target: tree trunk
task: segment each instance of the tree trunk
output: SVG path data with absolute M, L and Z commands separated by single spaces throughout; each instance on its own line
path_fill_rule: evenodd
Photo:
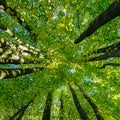
M 74 90 L 69 83 L 70 92 L 72 93 L 72 98 L 73 96 L 74 103 L 76 107 L 80 117 L 82 120 L 89 120 L 89 119 L 86 112 L 80 104 L 80 103 Z
M 19 63 L 26 64 L 37 63 L 41 64 L 42 63 L 42 59 L 45 58 L 45 55 L 41 54 L 44 52 L 45 54 L 45 51 L 41 51 L 37 49 L 34 47 L 26 45 L 20 41 L 19 40 L 13 39 L 12 43 L 10 40 L 9 42 L 3 39 L 0 39 L 0 47 L 2 52 L 0 52 L 0 64 L 21 64 Z
M 103 60 L 113 57 L 120 57 L 120 42 L 113 44 L 106 47 L 101 48 L 95 51 L 93 51 L 93 52 L 83 56 L 83 58 L 86 58 L 82 60 L 86 62 L 89 61 L 96 61 Z M 86 60 L 87 56 L 90 56 L 95 55 L 99 54 L 101 54 L 99 56 L 87 59 Z
M 13 16 L 17 18 L 17 20 L 18 20 L 19 24 L 25 28 L 30 33 L 31 38 L 33 38 L 34 39 L 34 44 L 37 44 L 36 42 L 37 42 L 37 36 L 39 35 L 37 33 L 33 33 L 33 31 L 32 31 L 32 27 L 26 22 L 26 20 L 20 17 L 21 15 L 17 12 L 15 8 L 12 8 L 8 6 L 6 0 L 2 0 L 0 1 L 0 5 L 3 5 L 4 9 L 10 16 Z M 8 12 L 8 8 L 10 10 L 10 12 Z M 5 29 L 6 27 L 1 27 Z M 4 1 L 4 2 L 3 1 Z M 23 25 L 24 25 L 24 26 Z
M 17 119 L 15 120 L 22 120 L 22 118 L 26 110 L 30 104 L 34 102 L 34 97 L 35 99 L 36 95 L 26 104 L 28 105 L 24 106 L 19 115 Z
M 109 58 L 116 57 L 120 57 L 120 50 L 119 49 L 117 50 L 105 53 L 96 57 L 91 58 L 86 61 L 86 62 L 89 61 L 96 61 L 105 60 Z
M 103 69 L 108 66 L 113 66 L 120 67 L 120 63 L 104 63 L 106 64 L 102 64 L 104 65 L 100 67 L 96 67 L 99 69 Z
M 120 42 L 113 44 L 106 47 L 101 48 L 94 52 L 97 53 L 104 53 L 114 51 L 120 49 Z
M 46 102 L 43 114 L 43 116 L 42 120 L 50 120 L 51 111 L 52 97 L 52 92 L 50 91 L 47 96 Z
M 64 105 L 63 100 L 61 95 L 60 100 L 60 105 L 59 116 L 59 120 L 63 120 L 64 119 L 63 116 L 64 113 L 63 108 Z
M 83 56 L 84 57 L 90 56 L 94 54 L 105 53 L 113 51 L 118 50 L 120 49 L 120 42 L 114 44 L 101 48 L 96 50 L 88 54 Z
M 10 120 L 15 120 L 15 119 L 19 114 L 21 111 L 21 109 L 17 111 L 13 116 L 8 119 Z
M 26 105 L 16 112 L 12 117 L 11 116 L 9 120 L 22 120 L 22 117 L 23 117 L 24 113 L 30 104 L 34 102 L 34 99 L 36 97 L 36 95 Z M 18 116 L 19 115 L 19 116 Z M 18 116 L 18 117 L 17 116 Z
M 36 68 L 35 67 L 33 68 L 27 68 L 23 69 L 25 68 L 21 69 L 21 68 L 16 69 L 10 68 L 12 69 L 0 69 L 0 79 L 11 78 L 12 78 L 24 75 L 29 74 L 33 73 L 31 72 L 35 72 L 45 69 L 42 67 L 38 68 L 40 67 Z
M 79 38 L 74 41 L 75 45 L 76 44 L 84 40 L 84 39 L 92 34 L 99 28 L 103 25 L 106 24 L 106 23 L 120 15 L 120 0 L 117 0 L 114 2 L 102 13 L 90 23 L 87 29 L 81 34 Z
M 98 120 L 104 120 L 104 119 L 100 113 L 98 108 L 96 104 L 95 104 L 91 98 L 86 95 L 81 87 L 76 83 L 75 82 L 76 85 L 82 93 L 83 95 L 91 106 L 94 111 L 95 115 L 97 119 Z

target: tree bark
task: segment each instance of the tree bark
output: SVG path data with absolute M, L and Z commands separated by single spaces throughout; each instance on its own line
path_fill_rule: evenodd
M 47 96 L 46 102 L 43 114 L 42 120 L 50 120 L 51 111 L 52 97 L 52 92 L 50 91 Z
M 91 61 L 96 61 L 103 60 L 113 57 L 120 57 L 120 42 L 113 44 L 106 47 L 101 48 L 88 54 L 83 56 L 84 59 L 82 60 L 86 62 Z M 96 54 L 100 54 L 100 55 L 96 57 L 90 58 L 90 56 L 95 55 L 98 55 Z M 86 57 L 88 57 L 89 55 L 89 58 Z
M 23 117 L 24 113 L 30 104 L 34 102 L 35 97 L 37 96 L 35 95 L 30 101 L 28 101 L 28 103 L 26 105 L 16 112 L 12 117 L 11 116 L 9 120 L 22 120 L 22 117 Z M 19 115 L 19 116 L 18 115 Z M 17 117 L 18 116 L 18 117 Z
M 24 106 L 19 115 L 17 119 L 15 120 L 22 120 L 22 116 L 23 117 L 26 110 L 30 104 L 34 102 L 34 97 L 35 99 L 36 95 L 26 104 L 28 105 Z
M 120 67 L 120 63 L 107 63 L 103 64 L 103 66 L 97 68 L 99 69 L 103 69 L 107 67 L 108 66 L 113 66 Z
M 93 101 L 91 98 L 86 95 L 81 87 L 75 82 L 76 85 L 82 93 L 83 95 L 91 106 L 94 111 L 95 115 L 97 119 L 98 120 L 104 120 L 103 116 L 101 115 L 97 106 Z
M 0 69 L 0 79 L 12 78 L 24 75 L 29 74 L 33 73 L 31 72 L 35 72 L 45 69 L 42 67 L 39 68 L 39 67 L 34 68 L 36 67 L 32 68 L 28 68 L 24 69 L 25 68 L 21 69 L 23 68 L 13 69 L 14 68 L 9 69 Z
M 105 53 L 96 57 L 91 58 L 87 60 L 86 59 L 86 63 L 88 61 L 92 62 L 90 61 L 96 61 L 105 60 L 109 58 L 116 57 L 120 57 L 120 50 L 119 49 L 117 50 Z
M 105 53 L 113 51 L 120 49 L 120 42 L 116 43 L 115 43 L 111 45 L 98 49 L 97 50 L 92 52 L 93 53 L 89 53 L 89 54 L 84 56 L 84 57 L 94 55 L 92 54 Z
M 16 17 L 19 23 L 19 24 L 23 26 L 23 22 L 24 23 L 21 18 L 20 19 L 18 12 L 14 9 L 16 8 L 12 8 L 8 6 L 6 0 L 1 0 L 0 3 L 0 5 L 3 5 L 4 9 L 9 15 L 14 16 Z M 25 23 L 25 26 L 24 26 L 27 31 L 30 32 L 31 30 L 30 26 L 29 25 Z M 8 12 L 7 10 L 8 9 L 12 12 Z
M 41 54 L 44 52 L 45 54 L 45 51 L 41 51 L 31 46 L 26 45 L 20 41 L 16 40 L 16 41 L 9 42 L 3 39 L 1 39 L 0 42 L 0 46 L 1 50 L 0 55 L 0 63 L 3 64 L 16 64 L 23 63 L 21 64 L 32 63 L 41 63 L 43 58 L 45 58 L 45 55 Z
M 79 114 L 80 118 L 83 120 L 89 120 L 89 119 L 86 112 L 80 104 L 80 103 L 74 90 L 71 86 L 72 85 L 68 84 L 70 89 L 70 91 L 72 95 L 74 102 L 75 105 Z
M 59 120 L 63 120 L 64 119 L 63 116 L 64 111 L 63 110 L 64 105 L 63 100 L 61 95 L 60 100 L 60 105 L 59 116 Z
M 15 8 L 12 8 L 7 5 L 7 1 L 5 0 L 1 0 L 0 3 L 0 5 L 3 5 L 4 9 L 6 12 L 7 13 L 11 16 L 15 16 L 17 19 L 19 24 L 25 28 L 30 34 L 30 37 L 34 39 L 35 44 L 37 44 L 36 41 L 37 43 L 37 38 L 38 34 L 34 32 L 33 34 L 32 29 L 32 27 L 24 20 L 26 19 L 22 20 L 24 19 L 20 17 L 20 15 Z M 4 29 L 6 29 L 6 27 L 2 25 L 0 26 Z M 10 12 L 7 11 L 9 8 Z M 3 3 L 3 1 L 4 1 L 4 2 Z M 24 24 L 24 25 L 23 26 L 23 24 Z
M 99 28 L 103 25 L 106 24 L 106 23 L 120 15 L 120 0 L 116 0 L 116 1 L 112 3 L 109 7 L 96 18 L 90 23 L 88 27 L 79 37 L 79 38 L 74 41 L 75 45 L 76 44 L 82 41 L 87 37 L 91 35 Z

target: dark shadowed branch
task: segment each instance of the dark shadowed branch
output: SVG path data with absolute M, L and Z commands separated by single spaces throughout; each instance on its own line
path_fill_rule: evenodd
M 93 54 L 104 53 L 105 53 L 113 51 L 120 49 L 120 42 L 116 43 L 115 43 L 111 45 L 109 45 L 105 47 L 98 49 L 95 51 L 94 51 L 86 56 L 89 56 Z

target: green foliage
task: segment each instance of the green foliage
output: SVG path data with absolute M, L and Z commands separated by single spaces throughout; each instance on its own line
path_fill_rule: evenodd
M 118 36 L 118 28 L 120 28 L 120 17 L 118 17 L 108 23 L 95 32 L 93 35 L 86 39 L 83 43 L 76 45 L 73 44 L 74 40 L 78 37 L 80 33 L 84 31 L 92 20 L 109 6 L 114 0 L 81 0 L 83 1 L 75 0 L 18 0 L 7 0 L 7 5 L 11 8 L 17 10 L 17 16 L 11 16 L 10 9 L 4 10 L 0 7 L 0 38 L 4 38 L 6 41 L 11 42 L 17 44 L 17 41 L 15 41 L 14 36 L 20 39 L 24 44 L 28 44 L 34 46 L 34 48 L 39 49 L 44 56 L 44 58 L 40 59 L 41 63 L 29 64 L 25 64 L 17 65 L 18 68 L 40 67 L 44 67 L 44 70 L 21 76 L 14 78 L 0 80 L 0 119 L 5 120 L 9 119 L 13 114 L 30 100 L 35 94 L 37 95 L 34 101 L 25 112 L 22 120 L 37 120 L 42 119 L 46 98 L 49 91 L 54 90 L 53 94 L 51 114 L 51 120 L 58 120 L 59 116 L 60 100 L 61 95 L 64 102 L 64 111 L 63 118 L 66 120 L 75 120 L 79 119 L 78 114 L 76 109 L 67 83 L 70 82 L 76 92 L 81 103 L 88 114 L 91 120 L 95 119 L 94 114 L 90 106 L 85 100 L 83 96 L 79 91 L 79 89 L 75 86 L 74 81 L 84 88 L 86 94 L 88 94 L 94 100 L 98 107 L 101 113 L 106 120 L 120 120 L 120 89 L 119 84 L 120 72 L 119 67 L 113 66 L 108 66 L 103 69 L 99 69 L 103 64 L 111 62 L 120 63 L 120 58 L 111 58 L 107 60 L 100 61 L 94 62 L 83 62 L 84 56 L 91 52 L 119 41 Z M 38 57 L 30 56 L 25 58 L 29 61 L 39 61 Z M 14 67 L 8 64 L 6 65 L 0 64 L 0 68 L 9 68 Z M 8 28 L 12 32 L 13 36 L 9 35 L 3 28 Z M 23 23 L 21 24 L 19 23 L 18 18 L 23 19 Z M 30 28 L 30 30 L 24 28 L 27 24 Z M 86 56 L 87 60 L 90 56 Z M 1 56 L 1 50 L 0 53 Z

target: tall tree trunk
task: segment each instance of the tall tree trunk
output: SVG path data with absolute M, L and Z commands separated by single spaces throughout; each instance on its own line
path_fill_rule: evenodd
M 15 119 L 19 114 L 21 111 L 21 109 L 17 111 L 13 116 L 8 119 L 10 120 L 15 120 Z
M 12 43 L 11 41 L 7 42 L 9 41 L 2 39 L 0 39 L 0 48 L 2 52 L 0 54 L 0 64 L 22 64 L 20 63 L 24 64 L 39 63 L 41 64 L 43 62 L 43 58 L 45 58 L 45 55 L 41 54 L 44 52 L 45 54 L 45 51 L 41 51 L 37 49 L 36 48 L 29 45 L 29 46 L 24 44 L 24 43 L 19 40 L 13 39 Z M 9 48 L 9 52 L 8 50 Z
M 71 92 L 72 94 L 72 98 L 73 96 L 74 103 L 76 107 L 81 119 L 84 120 L 89 120 L 89 119 L 86 112 L 80 104 L 80 103 L 74 90 L 71 86 L 72 85 L 68 84 Z
M 119 49 L 117 50 L 105 53 L 96 57 L 91 58 L 85 61 L 96 61 L 105 60 L 109 58 L 116 57 L 120 57 L 120 50 Z
M 7 1 L 5 0 L 0 0 L 0 5 L 3 5 L 5 11 L 11 16 L 12 16 L 16 17 L 20 25 L 23 26 L 30 34 L 31 38 L 33 38 L 35 43 L 35 45 L 37 41 L 35 40 L 37 40 L 36 37 L 37 36 L 39 35 L 37 34 L 32 32 L 32 30 L 31 26 L 25 21 L 26 20 L 20 17 L 21 16 L 17 11 L 15 8 L 12 8 L 7 5 Z M 6 29 L 5 25 L 4 28 L 2 25 L 2 28 Z M 11 12 L 8 12 L 8 8 L 10 11 Z M 23 25 L 24 23 L 24 26 Z
M 88 54 L 83 56 L 84 58 L 88 56 L 90 56 L 96 54 L 100 54 L 110 52 L 117 50 L 119 50 L 120 48 L 120 42 L 116 42 L 118 43 L 115 43 L 111 45 L 109 45 L 105 47 L 98 49 Z
M 34 99 L 35 99 L 36 95 L 30 101 L 28 101 L 28 103 L 26 105 L 16 112 L 12 117 L 11 116 L 9 120 L 22 120 L 22 117 L 23 117 L 24 113 L 28 107 L 28 106 L 34 102 Z M 19 115 L 19 116 L 18 115 Z M 18 116 L 18 117 L 17 117 Z
M 76 85 L 83 94 L 83 95 L 91 106 L 94 111 L 95 115 L 97 119 L 98 120 L 104 120 L 103 116 L 101 115 L 97 106 L 90 97 L 86 95 L 81 87 L 75 82 Z
M 42 120 L 50 120 L 51 111 L 52 97 L 52 92 L 50 91 L 47 96 L 46 102 L 43 114 L 43 116 Z
M 8 69 L 0 69 L 0 79 L 11 78 L 12 78 L 24 75 L 34 73 L 32 72 L 36 72 L 44 69 L 43 67 L 38 68 L 40 67 L 35 67 L 33 68 L 25 68 L 21 69 L 23 68 L 13 69 L 14 68 Z
M 106 47 L 101 48 L 88 54 L 83 56 L 83 58 L 86 58 L 84 59 L 83 60 L 83 61 L 87 61 L 85 62 L 90 61 L 96 61 L 103 60 L 113 57 L 120 57 L 120 42 L 113 44 Z M 91 58 L 87 58 L 87 56 L 98 55 L 96 54 L 101 54 L 99 56 Z
M 99 49 L 95 51 L 92 52 L 94 53 L 104 53 L 114 51 L 120 49 L 120 42 L 113 44 Z
M 120 63 L 104 63 L 103 66 L 99 67 L 96 68 L 100 69 L 103 69 L 108 66 L 113 66 L 120 67 Z
M 34 102 L 34 97 L 35 99 L 36 95 L 26 104 L 28 105 L 24 106 L 19 115 L 17 119 L 15 120 L 22 120 L 22 118 L 26 110 L 30 104 Z
M 63 114 L 64 110 L 63 112 L 63 107 L 64 105 L 62 95 L 60 98 L 60 105 L 59 116 L 59 120 L 63 120 L 64 119 L 63 116 L 64 112 Z
M 114 2 L 102 13 L 90 23 L 87 29 L 81 34 L 79 38 L 74 41 L 75 45 L 76 44 L 80 42 L 86 38 L 87 37 L 94 33 L 95 31 L 103 25 L 106 24 L 106 23 L 120 15 L 120 0 L 117 0 Z

